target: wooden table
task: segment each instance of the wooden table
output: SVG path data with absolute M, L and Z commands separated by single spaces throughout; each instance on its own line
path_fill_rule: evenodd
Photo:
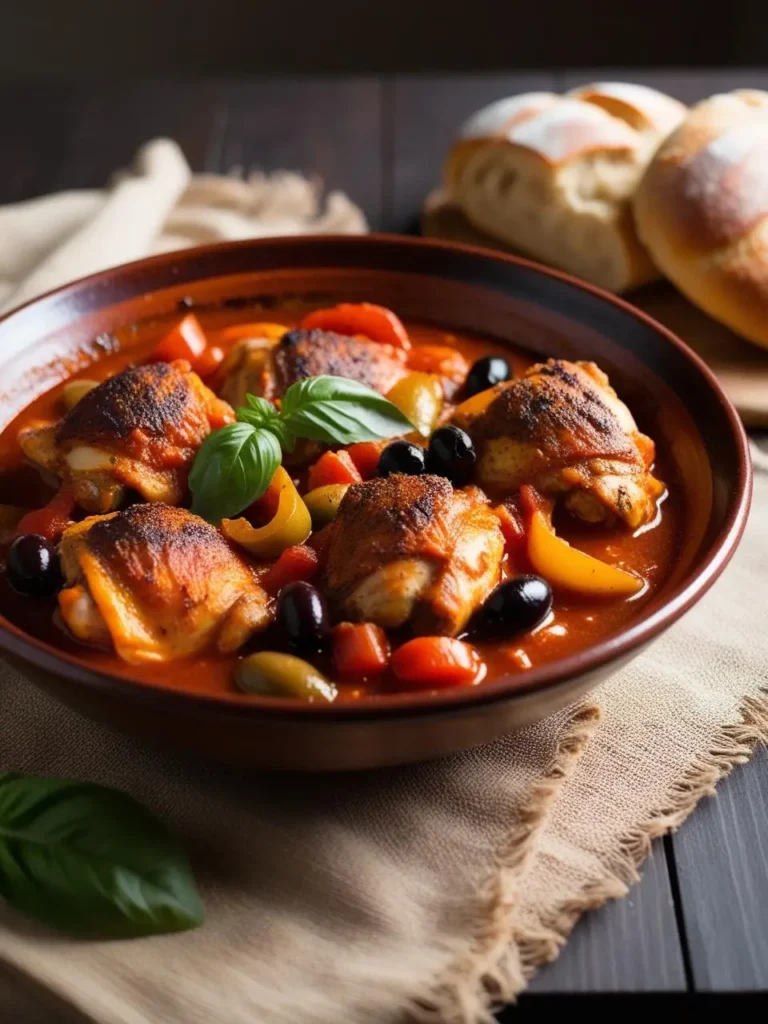
M 0 88 L 0 123 L 3 127 L 0 204 L 59 189 L 102 185 L 113 170 L 128 162 L 140 142 L 156 135 L 176 137 L 196 170 L 225 171 L 232 167 L 289 168 L 321 176 L 328 186 L 344 189 L 364 208 L 373 230 L 414 231 L 421 202 L 438 179 L 442 155 L 461 120 L 477 107 L 497 97 L 529 89 L 559 90 L 597 78 L 626 78 L 655 85 L 689 102 L 718 91 L 747 86 L 768 88 L 768 71 L 620 73 L 579 70 L 566 74 L 529 73 L 512 75 L 330 79 L 306 78 L 75 85 L 5 85 Z M 760 751 L 751 764 L 720 784 L 717 800 L 705 800 L 678 835 L 657 842 L 642 879 L 626 898 L 582 919 L 559 960 L 539 973 L 519 1009 L 536 1010 L 562 994 L 622 993 L 674 1000 L 697 994 L 768 990 L 768 757 Z

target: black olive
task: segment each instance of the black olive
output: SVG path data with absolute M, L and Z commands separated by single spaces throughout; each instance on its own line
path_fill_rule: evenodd
M 387 446 L 381 454 L 378 467 L 378 475 L 384 477 L 397 473 L 409 475 L 420 475 L 426 472 L 426 452 L 422 447 L 404 440 L 398 440 Z
M 8 581 L 14 590 L 26 596 L 40 597 L 53 595 L 63 586 L 63 580 L 58 555 L 55 547 L 41 535 L 28 534 L 19 537 L 14 541 L 9 550 L 7 564 Z
M 476 460 L 476 454 L 472 440 L 466 432 L 455 426 L 451 425 L 437 429 L 430 439 L 427 461 L 428 472 L 448 478 L 455 487 L 464 486 L 471 478 Z
M 317 650 L 330 633 L 330 618 L 326 599 L 320 591 L 308 582 L 298 581 L 286 585 L 279 593 L 276 617 L 278 627 L 291 646 L 299 650 Z
M 495 589 L 475 617 L 470 627 L 470 632 L 488 638 L 499 638 L 532 630 L 544 620 L 551 611 L 553 599 L 551 587 L 546 580 L 534 575 L 521 575 L 509 579 Z
M 465 396 L 469 397 L 488 389 L 501 382 L 509 380 L 511 376 L 511 369 L 507 360 L 500 356 L 487 356 L 476 361 L 471 368 L 465 383 Z

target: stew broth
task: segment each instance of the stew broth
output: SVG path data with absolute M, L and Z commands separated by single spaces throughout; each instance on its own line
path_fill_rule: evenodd
M 552 613 L 538 629 L 505 642 L 474 643 L 486 664 L 485 679 L 516 673 L 523 684 L 528 669 L 579 651 L 617 632 L 633 619 L 664 583 L 670 572 L 680 542 L 682 517 L 680 492 L 672 464 L 659 450 L 654 473 L 669 487 L 660 503 L 655 521 L 632 533 L 621 524 L 609 527 L 584 523 L 568 513 L 558 513 L 555 521 L 558 534 L 580 549 L 603 561 L 643 576 L 646 584 L 638 596 L 628 600 L 594 600 L 556 595 Z M 97 670 L 167 688 L 202 694 L 240 696 L 232 677 L 239 655 L 198 657 L 169 664 L 128 665 L 113 654 L 81 645 L 60 624 L 54 599 L 26 599 L 10 588 L 4 571 L 0 573 L 0 612 L 23 630 L 77 656 Z M 0 434 L 0 502 L 34 509 L 45 503 L 56 491 L 52 481 L 45 481 L 39 471 L 25 463 L 16 441 L 20 429 L 38 420 L 52 421 L 61 417 L 63 382 L 33 402 Z M 535 360 L 523 352 L 468 334 L 455 335 L 423 324 L 407 324 L 413 345 L 453 345 L 470 363 L 491 353 L 505 356 L 518 376 Z M 143 327 L 137 340 L 127 331 L 118 350 L 68 377 L 101 380 L 147 358 L 168 326 Z M 340 698 L 352 700 L 401 688 L 389 672 L 379 677 L 339 686 Z M 243 320 L 230 313 L 201 318 L 205 328 L 217 328 Z M 270 310 L 269 320 L 295 326 L 297 317 L 293 310 L 283 316 Z M 333 677 L 329 658 L 322 656 L 316 661 L 319 667 Z M 257 636 L 243 651 L 259 650 L 260 644 Z M 517 561 L 515 572 L 531 571 Z

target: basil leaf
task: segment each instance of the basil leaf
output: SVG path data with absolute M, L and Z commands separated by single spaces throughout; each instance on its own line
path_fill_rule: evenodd
M 162 824 L 127 794 L 97 785 L 70 780 L 0 773 L 0 895 L 8 904 L 54 928 L 82 937 L 123 938 L 182 931 L 201 925 L 204 913 L 186 857 Z
M 238 421 L 247 423 L 258 428 L 268 430 L 276 436 L 282 448 L 287 451 L 292 452 L 295 447 L 296 440 L 284 423 L 280 420 L 278 410 L 264 399 L 260 399 L 248 394 L 246 398 L 251 408 L 239 407 L 235 410 Z
M 347 444 L 368 440 L 377 440 L 410 432 L 415 428 L 398 408 L 377 392 L 356 381 L 334 376 L 319 376 L 300 380 L 287 389 L 282 399 L 280 419 L 295 436 L 328 443 Z
M 265 399 L 253 395 L 249 393 L 245 396 L 249 408 L 239 407 L 235 410 L 238 420 L 251 422 L 255 425 L 259 425 L 266 424 L 278 417 L 278 411 L 274 405 Z
M 249 423 L 238 422 L 226 426 L 208 436 L 197 453 L 189 479 L 189 484 L 193 497 L 191 511 L 214 523 L 237 515 L 264 494 L 276 470 L 281 463 L 282 455 L 279 440 L 267 429 L 256 427 Z

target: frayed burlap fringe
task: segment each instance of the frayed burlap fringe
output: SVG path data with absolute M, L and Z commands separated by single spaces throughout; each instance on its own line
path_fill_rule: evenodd
M 762 698 L 745 697 L 739 723 L 721 727 L 707 754 L 696 760 L 682 778 L 670 788 L 667 802 L 621 840 L 606 877 L 583 891 L 579 897 L 557 907 L 535 930 L 514 920 L 520 881 L 535 852 L 536 841 L 560 788 L 576 766 L 579 757 L 599 721 L 599 708 L 589 707 L 573 719 L 560 744 L 552 769 L 536 788 L 528 806 L 512 829 L 513 842 L 499 852 L 484 911 L 480 914 L 471 948 L 438 979 L 431 993 L 411 1009 L 412 1020 L 425 1024 L 493 1024 L 493 1008 L 515 1000 L 539 968 L 557 957 L 580 916 L 626 894 L 630 886 L 640 879 L 638 868 L 650 853 L 652 841 L 680 827 L 702 797 L 714 795 L 716 783 L 738 766 L 747 762 L 758 744 L 768 742 L 768 690 Z
M 438 981 L 427 998 L 415 1001 L 410 1010 L 412 1020 L 421 1024 L 459 1024 L 492 1021 L 489 1008 L 492 1003 L 509 1000 L 507 993 L 519 991 L 526 983 L 519 966 L 508 955 L 510 938 L 509 921 L 518 896 L 518 884 L 535 849 L 536 839 L 564 782 L 570 775 L 598 722 L 600 715 L 598 707 L 587 707 L 576 714 L 562 735 L 550 769 L 535 786 L 528 804 L 520 811 L 506 842 L 497 852 L 494 871 L 481 898 L 483 909 L 478 918 L 469 949 Z

